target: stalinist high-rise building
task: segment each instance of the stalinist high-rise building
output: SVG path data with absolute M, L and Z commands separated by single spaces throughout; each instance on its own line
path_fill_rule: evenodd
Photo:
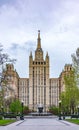
M 35 51 L 35 55 L 34 60 L 31 52 L 29 59 L 29 107 L 35 109 L 37 109 L 35 108 L 39 105 L 41 105 L 45 108 L 48 107 L 50 103 L 48 102 L 50 101 L 49 98 L 49 57 L 47 52 L 46 56 L 44 60 L 43 51 L 41 46 L 40 31 L 38 31 L 37 47 Z
M 42 46 L 41 44 L 40 31 L 38 31 L 37 46 L 35 51 L 35 55 L 33 58 L 32 52 L 30 52 L 29 61 L 29 78 L 20 78 L 16 71 L 14 69 L 13 65 L 9 64 L 7 64 L 7 67 L 5 71 L 8 74 L 7 71 L 9 71 L 9 74 L 10 75 L 6 75 L 10 77 L 9 85 L 10 87 L 12 86 L 13 93 L 14 97 L 18 97 L 20 101 L 24 101 L 24 105 L 27 106 L 29 106 L 30 109 L 33 110 L 37 111 L 37 109 L 40 105 L 41 106 L 43 107 L 43 111 L 47 111 L 52 106 L 58 106 L 59 99 L 59 95 L 63 90 L 64 86 L 63 79 L 63 75 L 67 72 L 65 71 L 69 71 L 71 67 L 72 66 L 68 64 L 64 67 L 68 69 L 66 69 L 62 72 L 58 78 L 51 78 L 49 77 L 50 73 L 50 64 L 48 52 L 45 57 L 43 54 Z M 14 89 L 17 88 L 17 90 Z M 7 95 L 7 90 L 6 93 Z M 9 70 L 8 69 L 9 67 Z M 11 94 L 10 95 L 11 97 Z

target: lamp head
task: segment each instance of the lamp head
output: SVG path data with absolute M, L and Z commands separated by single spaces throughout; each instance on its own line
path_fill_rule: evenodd
M 59 100 L 59 103 L 61 103 L 61 100 Z

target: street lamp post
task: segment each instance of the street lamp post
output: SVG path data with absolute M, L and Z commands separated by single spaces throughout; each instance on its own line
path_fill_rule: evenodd
M 61 120 L 61 99 L 59 102 L 59 120 Z
M 78 119 L 79 117 L 79 104 L 78 106 Z
M 3 106 L 1 106 L 1 110 L 2 116 L 4 114 L 4 110 Z
M 24 120 L 23 111 L 23 107 L 24 105 L 22 100 L 21 106 L 22 108 L 21 115 L 20 119 L 23 120 Z

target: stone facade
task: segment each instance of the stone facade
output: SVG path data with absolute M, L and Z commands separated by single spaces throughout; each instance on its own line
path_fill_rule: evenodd
M 60 81 L 59 79 L 60 83 L 60 93 L 64 92 L 65 90 L 65 89 L 64 76 L 66 75 L 73 69 L 72 64 L 65 64 L 64 69 L 61 73 L 59 77 Z
M 47 52 L 46 56 L 44 60 L 43 51 L 41 47 L 41 45 L 40 32 L 38 32 L 38 34 L 37 47 L 35 53 L 35 57 L 33 61 L 33 58 L 32 53 L 30 54 L 29 61 L 29 107 L 35 110 L 39 105 L 42 105 L 44 108 L 45 111 L 47 107 L 48 108 L 50 104 L 49 103 L 49 57 Z
M 14 98 L 18 98 L 19 97 L 19 93 L 18 95 L 19 92 L 18 85 L 19 80 L 19 76 L 17 72 L 16 73 L 16 69 L 15 71 L 14 68 L 13 64 L 6 64 L 6 68 L 3 72 L 3 80 L 2 85 L 4 92 L 4 99 Z
M 19 87 L 18 85 L 19 91 L 19 97 L 20 101 L 23 101 L 25 106 L 29 106 L 29 79 L 27 78 L 19 78 Z

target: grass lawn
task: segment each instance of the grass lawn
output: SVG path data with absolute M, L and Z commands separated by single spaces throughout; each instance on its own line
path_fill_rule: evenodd
M 0 120 L 0 126 L 4 126 L 12 123 L 16 121 L 17 120 Z
M 79 126 L 79 119 L 66 119 L 66 121 L 68 121 L 72 123 L 78 124 Z

